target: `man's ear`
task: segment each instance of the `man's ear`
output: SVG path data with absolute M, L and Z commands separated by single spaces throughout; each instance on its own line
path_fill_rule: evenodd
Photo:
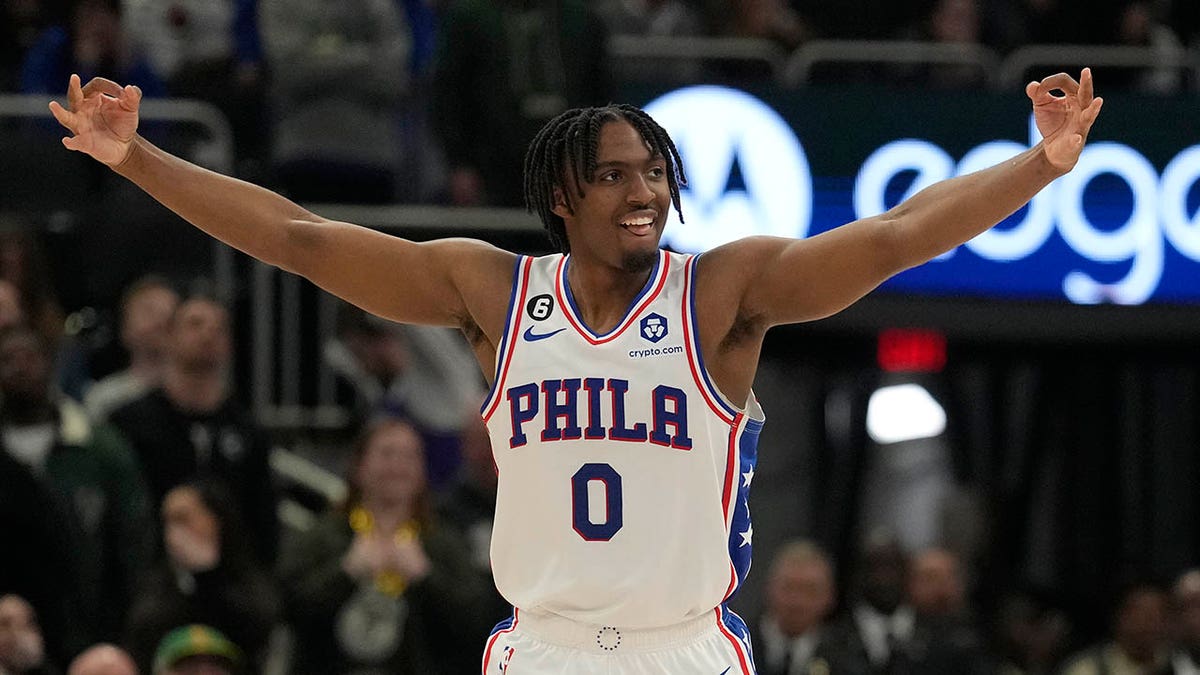
M 554 214 L 561 218 L 566 218 L 573 215 L 573 211 L 567 201 L 566 196 L 561 187 L 555 186 L 553 189 L 553 206 L 551 210 Z

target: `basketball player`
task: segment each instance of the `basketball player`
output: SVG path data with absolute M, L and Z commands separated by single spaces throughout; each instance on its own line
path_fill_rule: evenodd
M 661 251 L 658 245 L 670 205 L 678 208 L 683 166 L 668 134 L 642 111 L 627 105 L 569 111 L 551 121 L 533 141 L 526 158 L 526 204 L 540 215 L 563 254 L 529 259 L 465 238 L 416 243 L 316 215 L 267 190 L 199 168 L 158 149 L 136 134 L 140 91 L 99 78 L 82 87 L 76 75 L 68 83 L 69 110 L 51 102 L 52 113 L 73 134 L 63 144 L 103 162 L 201 229 L 256 258 L 304 276 L 330 292 L 390 320 L 462 328 L 493 388 L 482 409 L 500 475 L 491 559 L 498 589 L 516 609 L 484 646 L 485 675 L 614 674 L 746 675 L 754 671 L 745 625 L 725 607 L 747 572 L 752 538 L 747 502 L 763 414 L 751 390 L 764 333 L 773 325 L 813 320 L 838 312 L 894 274 L 939 255 L 994 225 L 1074 166 L 1103 101 L 1093 97 L 1092 75 L 1084 69 L 1079 83 L 1064 73 L 1026 85 L 1043 142 L 999 166 L 934 185 L 887 212 L 804 240 L 758 237 L 733 242 L 698 257 Z

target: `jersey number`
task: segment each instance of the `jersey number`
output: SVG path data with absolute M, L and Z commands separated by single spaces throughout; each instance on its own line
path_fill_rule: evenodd
M 573 528 L 586 541 L 609 541 L 623 526 L 623 510 L 621 477 L 609 464 L 599 463 L 589 463 L 583 465 L 572 477 L 572 496 Z M 589 503 L 588 487 L 593 481 L 603 483 L 605 509 L 600 522 L 594 522 Z

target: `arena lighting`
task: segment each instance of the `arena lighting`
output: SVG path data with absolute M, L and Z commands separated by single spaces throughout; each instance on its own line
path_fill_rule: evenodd
M 873 441 L 881 445 L 892 444 L 940 436 L 946 429 L 946 414 L 943 408 L 925 388 L 915 382 L 880 387 L 870 397 L 867 408 L 866 425 L 868 434 Z
M 880 332 L 877 344 L 877 363 L 884 372 L 940 373 L 946 364 L 946 341 L 944 335 L 937 331 L 924 329 L 887 329 Z

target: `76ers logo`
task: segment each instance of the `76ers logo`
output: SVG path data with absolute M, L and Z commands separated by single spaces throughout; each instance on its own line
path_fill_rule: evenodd
M 668 333 L 667 319 L 656 313 L 651 313 L 642 319 L 640 323 L 641 336 L 652 343 L 656 343 L 666 337 Z
M 508 666 L 515 652 L 514 648 L 510 646 L 505 646 L 503 652 L 503 657 L 498 666 L 499 672 L 506 672 Z

